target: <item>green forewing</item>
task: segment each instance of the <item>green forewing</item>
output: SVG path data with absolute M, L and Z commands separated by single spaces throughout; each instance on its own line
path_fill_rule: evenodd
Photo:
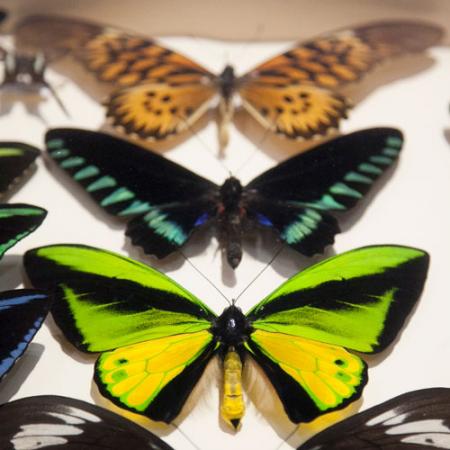
M 425 252 L 413 248 L 397 246 L 374 246 L 354 250 L 326 260 L 309 268 L 290 279 L 262 301 L 247 314 L 255 329 L 270 331 L 299 336 L 368 353 L 384 349 L 395 337 L 421 293 L 426 276 L 429 258 Z
M 57 300 L 53 312 L 56 321 L 61 327 L 70 341 L 84 351 L 96 352 L 108 350 L 149 340 L 181 333 L 192 333 L 210 328 L 214 314 L 195 297 L 163 274 L 145 265 L 113 253 L 89 247 L 70 245 L 59 245 L 35 249 L 25 254 L 25 268 L 34 286 L 39 286 L 46 289 L 56 289 Z

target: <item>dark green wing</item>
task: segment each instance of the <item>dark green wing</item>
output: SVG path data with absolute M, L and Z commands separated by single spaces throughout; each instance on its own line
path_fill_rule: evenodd
M 71 245 L 57 245 L 35 249 L 26 253 L 24 260 L 26 272 L 34 286 L 49 290 L 55 298 L 52 314 L 56 322 L 71 343 L 81 350 L 87 352 L 104 352 L 97 361 L 95 379 L 102 394 L 121 407 L 146 415 L 152 419 L 170 422 L 176 417 L 216 349 L 217 345 L 209 329 L 216 316 L 199 300 L 169 278 L 148 266 L 113 253 L 90 247 Z
M 47 214 L 47 211 L 41 208 L 35 206 L 24 204 L 0 204 L 0 259 L 4 254 L 5 252 L 19 241 L 30 234 L 41 225 Z
M 359 397 L 367 379 L 365 365 L 362 360 L 344 349 L 367 353 L 375 353 L 383 350 L 394 340 L 421 294 L 426 277 L 429 261 L 428 255 L 422 250 L 398 246 L 375 246 L 357 249 L 326 260 L 309 268 L 290 279 L 252 309 L 247 316 L 253 328 L 247 348 L 261 365 L 274 385 L 290 418 L 295 422 L 312 420 L 320 414 L 342 407 Z
M 23 143 L 13 142 L 0 142 L 0 196 L 6 192 L 14 181 L 19 178 L 34 161 L 39 156 L 40 152 L 37 148 Z

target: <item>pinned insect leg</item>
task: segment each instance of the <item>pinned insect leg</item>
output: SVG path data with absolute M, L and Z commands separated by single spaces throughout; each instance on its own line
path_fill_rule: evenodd
M 236 430 L 238 430 L 240 426 L 242 418 L 245 412 L 245 408 L 242 391 L 242 362 L 238 353 L 237 353 L 232 346 L 226 353 L 223 363 L 224 374 L 223 383 L 223 390 L 221 408 L 221 415 L 224 421 L 231 425 Z

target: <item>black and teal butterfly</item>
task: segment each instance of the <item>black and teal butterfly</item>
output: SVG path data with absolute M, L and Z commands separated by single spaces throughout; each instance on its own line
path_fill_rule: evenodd
M 367 380 L 367 366 L 363 360 L 345 349 L 369 354 L 382 351 L 394 340 L 421 293 L 428 269 L 429 257 L 423 250 L 398 246 L 376 246 L 357 249 L 329 259 L 310 267 L 291 278 L 244 315 L 234 304 L 217 316 L 204 303 L 166 276 L 139 262 L 96 248 L 65 244 L 38 248 L 25 253 L 24 266 L 33 286 L 48 290 L 54 297 L 53 317 L 70 342 L 83 352 L 101 352 L 96 364 L 95 379 L 101 393 L 117 405 L 159 421 L 170 422 L 177 416 L 208 363 L 217 354 L 224 362 L 224 392 L 221 410 L 223 419 L 238 428 L 244 409 L 240 387 L 241 365 L 248 356 L 258 362 L 276 390 L 288 416 L 294 422 L 307 422 L 326 412 L 341 408 L 358 398 Z
M 324 430 L 302 445 L 296 450 L 425 450 L 450 449 L 450 389 L 444 388 L 431 388 L 406 393 L 378 405 L 344 420 Z
M 146 253 L 162 258 L 184 245 L 194 231 L 208 224 L 217 227 L 219 240 L 226 253 L 229 264 L 235 269 L 242 257 L 241 243 L 243 236 L 259 227 L 272 229 L 280 240 L 307 256 L 324 251 L 324 247 L 334 242 L 334 235 L 340 231 L 336 218 L 329 212 L 349 210 L 367 193 L 373 182 L 397 159 L 403 140 L 400 131 L 389 128 L 375 128 L 361 131 L 329 141 L 303 154 L 293 157 L 260 175 L 244 187 L 236 177 L 230 177 L 220 186 L 144 148 L 105 134 L 75 129 L 57 129 L 49 131 L 46 136 L 47 148 L 51 157 L 77 181 L 81 184 L 96 201 L 111 214 L 129 219 L 126 233 L 134 244 L 142 247 Z
M 34 290 L 24 289 L 0 292 L 0 380 L 12 367 L 18 358 L 23 354 L 36 333 L 38 331 L 46 317 L 50 307 L 50 298 L 46 293 Z
M 82 401 L 60 396 L 37 396 L 16 400 L 0 406 L 0 448 L 21 450 L 44 449 L 56 450 L 60 449 L 71 450 L 123 450 L 127 448 L 134 450 L 174 450 L 155 435 L 129 420 L 102 408 Z

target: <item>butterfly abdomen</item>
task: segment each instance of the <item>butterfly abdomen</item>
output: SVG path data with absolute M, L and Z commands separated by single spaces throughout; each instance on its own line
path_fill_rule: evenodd
M 223 365 L 224 373 L 223 393 L 221 409 L 222 418 L 234 428 L 238 430 L 242 418 L 245 412 L 245 407 L 242 392 L 242 363 L 238 353 L 232 348 L 227 351 L 225 356 Z
M 218 210 L 219 240 L 225 252 L 228 262 L 232 268 L 236 268 L 242 258 L 242 233 L 243 235 L 242 220 L 245 215 L 245 210 L 241 207 L 242 197 L 242 186 L 239 180 L 233 177 L 229 177 L 220 188 L 220 206 Z

